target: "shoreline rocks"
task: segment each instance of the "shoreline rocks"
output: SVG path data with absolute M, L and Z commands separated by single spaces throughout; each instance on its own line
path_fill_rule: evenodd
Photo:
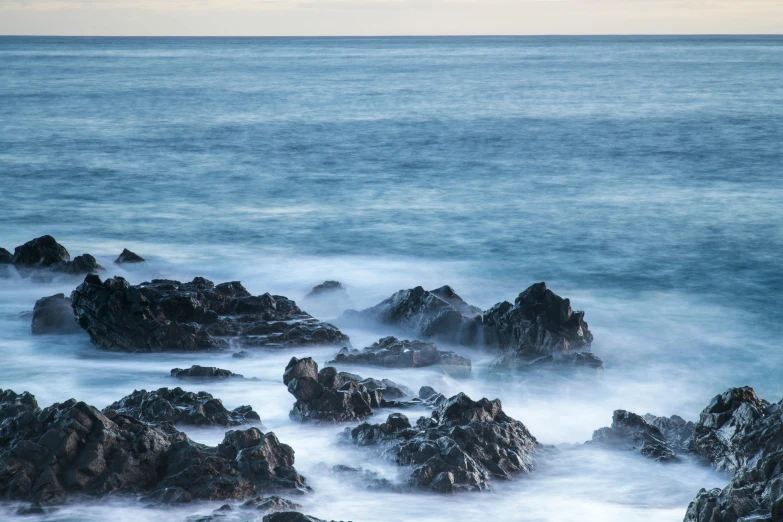
M 296 303 L 283 296 L 262 295 L 253 297 L 238 281 L 216 284 L 199 277 L 188 283 L 170 280 L 155 280 L 132 286 L 120 276 L 102 281 L 97 275 L 91 274 L 70 294 L 74 312 L 81 327 L 85 329 L 96 346 L 109 350 L 137 352 L 220 350 L 228 347 L 227 337 L 236 338 L 243 346 L 274 347 L 348 343 L 348 337 L 331 324 L 320 322 L 297 307 Z
M 54 294 L 56 295 L 42 298 L 36 301 L 32 315 L 31 330 L 33 334 L 69 334 L 83 332 L 76 321 L 71 304 L 71 300 L 62 294 Z
M 222 369 L 215 367 L 203 367 L 198 365 L 194 365 L 187 369 L 173 368 L 170 372 L 171 377 L 182 379 L 216 379 L 220 380 L 229 378 L 244 379 L 242 375 L 234 373 L 228 370 Z
M 120 264 L 131 263 L 129 264 L 145 262 L 145 259 L 135 253 L 131 251 L 126 248 L 125 247 L 121 253 L 113 263 Z
M 50 235 L 45 235 L 16 247 L 13 254 L 9 260 L 7 250 L 1 249 L 0 256 L 2 264 L 12 264 L 22 273 L 31 270 L 45 269 L 52 272 L 57 272 L 74 275 L 91 273 L 103 269 L 92 255 L 86 253 L 76 257 L 72 260 L 69 252 Z
M 681 462 L 674 449 L 656 425 L 648 423 L 642 416 L 623 410 L 615 410 L 613 416 L 611 427 L 600 428 L 593 433 L 592 439 L 589 443 L 602 445 L 616 449 L 631 451 L 639 451 L 641 455 L 658 462 Z

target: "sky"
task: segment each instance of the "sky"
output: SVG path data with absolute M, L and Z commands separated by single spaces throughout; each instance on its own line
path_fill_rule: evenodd
M 499 35 L 591 34 L 783 34 L 783 0 L 0 0 L 0 35 L 122 35 L 289 36 L 352 35 L 361 36 L 392 35 Z

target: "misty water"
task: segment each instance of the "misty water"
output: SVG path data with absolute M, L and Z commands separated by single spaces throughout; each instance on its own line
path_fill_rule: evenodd
M 783 256 L 783 37 L 647 38 L 125 39 L 0 38 L 0 246 L 10 249 L 42 234 L 51 234 L 75 256 L 88 251 L 108 270 L 101 277 L 120 275 L 135 284 L 155 278 L 240 280 L 252 294 L 284 294 L 321 319 L 333 319 L 341 310 L 308 309 L 301 300 L 314 285 L 331 278 L 344 282 L 355 308 L 372 306 L 402 288 L 452 286 L 467 302 L 486 309 L 540 281 L 584 312 L 595 338 L 591 349 L 605 361 L 603 374 L 535 373 L 499 376 L 486 370 L 493 354 L 449 346 L 474 360 L 471 378 L 453 378 L 429 369 L 396 370 L 350 366 L 339 367 L 366 377 L 388 378 L 414 389 L 427 383 L 448 396 L 463 391 L 473 398 L 500 398 L 507 413 L 522 422 L 547 449 L 536 456 L 536 470 L 487 491 L 447 496 L 371 491 L 330 471 L 333 464 L 359 465 L 396 481 L 405 471 L 368 450 L 337 443 L 343 426 L 303 426 L 287 418 L 294 400 L 282 383 L 282 372 L 291 356 L 313 356 L 322 366 L 340 347 L 253 351 L 251 359 L 204 353 L 123 354 L 97 350 L 86 334 L 33 336 L 25 313 L 40 297 L 72 291 L 82 278 L 62 276 L 51 282 L 19 277 L 12 269 L 0 282 L 0 388 L 34 393 L 42 407 L 72 397 L 101 408 L 135 390 L 177 385 L 210 392 L 230 408 L 252 404 L 266 427 L 296 450 L 296 467 L 314 491 L 296 499 L 308 514 L 329 520 L 388 521 L 522 520 L 527 521 L 679 521 L 699 488 L 723 487 L 730 479 L 692 461 L 665 466 L 631 454 L 582 445 L 620 409 L 696 420 L 711 398 L 731 386 L 750 385 L 766 400 L 781 400 Z M 71 503 L 42 518 L 49 520 L 182 520 L 189 515 L 209 513 L 222 503 L 195 503 L 162 511 L 117 495 L 107 501 Z M 183 384 L 168 377 L 170 368 L 195 365 L 218 366 L 260 380 Z M 368 327 L 343 329 L 358 349 L 393 331 Z M 224 430 L 181 427 L 193 440 L 216 445 Z M 142 266 L 114 265 L 113 259 L 126 247 L 148 259 Z M 0 519 L 13 519 L 17 504 L 0 502 Z

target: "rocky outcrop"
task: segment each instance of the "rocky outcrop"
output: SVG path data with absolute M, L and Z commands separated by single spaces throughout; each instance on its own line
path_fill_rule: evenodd
M 404 397 L 411 394 L 405 387 L 388 380 L 363 379 L 359 376 L 345 372 L 339 372 L 333 367 L 325 367 L 319 371 L 317 363 L 311 358 L 298 359 L 293 357 L 285 369 L 283 380 L 296 401 L 289 415 L 293 419 L 301 422 L 332 423 L 360 420 L 373 414 L 372 408 L 391 407 L 403 407 L 428 404 L 423 401 L 403 403 L 392 399 Z
M 31 329 L 33 334 L 66 334 L 77 333 L 82 331 L 75 319 L 70 299 L 61 294 L 57 294 L 52 296 L 42 298 L 36 301 L 33 312 L 32 317 Z
M 7 250 L 1 247 L 0 248 L 0 264 L 11 264 L 13 259 L 13 255 Z
M 346 348 L 341 349 L 335 357 L 329 364 L 352 364 L 381 366 L 389 368 L 412 368 L 438 366 L 446 373 L 454 375 L 465 375 L 471 372 L 471 361 L 450 351 L 441 351 L 432 343 L 417 341 L 399 340 L 394 337 L 386 337 L 360 351 Z
M 308 298 L 312 298 L 322 296 L 327 294 L 331 294 L 338 293 L 347 295 L 345 289 L 339 281 L 328 280 L 316 286 L 304 297 Z
M 547 289 L 545 283 L 537 283 L 520 293 L 514 303 L 502 302 L 481 313 L 466 303 L 449 286 L 428 292 L 421 287 L 401 291 L 375 306 L 359 312 L 351 310 L 344 313 L 340 321 L 347 324 L 361 324 L 372 322 L 389 325 L 425 340 L 433 339 L 456 344 L 493 348 L 505 353 L 491 366 L 495 370 L 518 369 L 556 365 L 596 369 L 602 367 L 602 361 L 589 351 L 593 338 L 584 319 L 584 312 L 572 310 L 568 299 L 564 299 Z
M 657 426 L 648 423 L 642 416 L 623 410 L 615 410 L 613 416 L 611 427 L 600 428 L 593 433 L 591 443 L 607 446 L 612 448 L 630 451 L 639 451 L 643 456 L 659 462 L 679 462 L 680 458 L 676 454 L 675 448 L 669 442 Z
M 493 480 L 508 480 L 516 474 L 530 472 L 538 443 L 522 423 L 506 415 L 503 411 L 499 400 L 490 401 L 486 399 L 475 401 L 461 393 L 441 403 L 430 417 L 421 417 L 413 427 L 406 416 L 399 413 L 389 415 L 385 423 L 377 424 L 364 423 L 353 429 L 347 428 L 344 437 L 360 446 L 379 446 L 384 448 L 383 453 L 401 466 L 411 466 L 412 470 L 407 480 L 408 485 L 443 493 L 467 490 L 488 490 Z
M 45 268 L 51 271 L 69 274 L 88 274 L 103 269 L 91 254 L 84 254 L 75 258 L 71 262 L 69 252 L 50 235 L 45 235 L 30 241 L 16 248 L 10 262 L 19 269 L 40 269 Z
M 114 263 L 118 264 L 131 263 L 140 263 L 145 261 L 142 257 L 131 251 L 126 248 L 124 248 L 122 252 L 114 262 Z
M 298 308 L 294 302 L 282 296 L 262 295 L 253 297 L 238 281 L 215 285 L 204 278 L 196 278 L 189 283 L 167 280 L 156 280 L 133 286 L 120 276 L 102 281 L 97 275 L 89 275 L 70 295 L 79 325 L 88 332 L 93 343 L 99 347 L 110 350 L 155 352 L 169 350 L 190 351 L 223 349 L 229 345 L 225 337 L 236 337 L 238 342 L 245 346 L 281 347 L 326 344 L 345 344 L 349 338 L 331 324 L 320 322 Z
M 155 391 L 137 390 L 131 394 L 113 403 L 103 410 L 105 414 L 114 413 L 131 417 L 147 423 L 164 423 L 201 426 L 238 426 L 244 424 L 261 422 L 259 415 L 249 406 L 241 406 L 230 411 L 223 406 L 222 401 L 205 392 L 188 392 L 178 387 L 173 389 L 162 388 Z
M 678 453 L 687 452 L 687 445 L 692 435 L 695 425 L 692 421 L 685 421 L 682 417 L 675 415 L 668 417 L 659 417 L 648 413 L 644 415 L 644 419 L 648 424 L 657 428 L 661 433 L 669 445 Z
M 293 450 L 278 440 L 274 433 L 265 434 L 254 428 L 226 433 L 224 441 L 215 448 L 198 444 L 169 425 L 154 426 L 113 411 L 102 413 L 93 407 L 73 399 L 41 409 L 31 394 L 0 390 L 0 498 L 46 504 L 63 502 L 69 497 L 78 495 L 103 496 L 114 493 L 143 494 L 152 502 L 185 502 L 195 500 L 241 500 L 277 489 L 306 489 L 304 478 L 295 471 Z
M 92 255 L 88 254 L 84 254 L 74 258 L 73 261 L 58 263 L 50 267 L 52 271 L 75 275 L 94 273 L 100 270 L 104 270 L 102 266 L 100 266 Z
M 730 389 L 714 398 L 702 412 L 688 443 L 689 450 L 718 469 L 734 474 L 731 483 L 723 489 L 701 490 L 689 506 L 685 518 L 685 522 L 775 522 L 783 520 L 783 401 L 773 404 L 758 398 L 751 387 Z
M 347 291 L 339 281 L 326 281 L 316 286 L 304 297 L 303 304 L 314 314 L 319 317 L 336 317 L 346 310 L 354 306 Z
M 245 379 L 242 375 L 234 373 L 228 370 L 222 369 L 215 367 L 203 367 L 198 365 L 194 365 L 186 369 L 175 368 L 171 370 L 171 376 L 180 379 L 223 379 L 232 378 Z

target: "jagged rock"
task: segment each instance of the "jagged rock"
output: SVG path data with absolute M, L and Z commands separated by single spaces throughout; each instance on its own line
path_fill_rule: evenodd
M 734 473 L 731 483 L 722 490 L 716 489 L 709 491 L 702 489 L 688 507 L 684 522 L 777 522 L 783 520 L 783 401 L 773 404 L 758 398 L 751 387 L 730 389 L 714 398 L 702 412 L 688 444 L 689 450 L 712 464 L 717 469 Z
M 230 411 L 223 406 L 222 401 L 203 391 L 197 393 L 185 391 L 178 387 L 173 389 L 163 388 L 149 392 L 145 390 L 135 390 L 132 394 L 113 403 L 103 410 L 106 415 L 111 411 L 150 423 L 165 423 L 204 426 L 218 425 L 223 426 L 238 426 L 244 424 L 261 422 L 259 415 L 249 406 L 241 406 Z
M 384 338 L 360 351 L 342 348 L 329 364 L 358 364 L 380 366 L 392 368 L 409 368 L 426 367 L 437 365 L 446 373 L 454 375 L 464 375 L 471 372 L 471 361 L 452 352 L 438 350 L 435 344 L 426 342 L 402 340 L 390 336 Z
M 0 264 L 12 264 L 13 256 L 9 251 L 1 247 L 0 248 Z
M 306 489 L 304 478 L 298 475 L 294 467 L 294 451 L 288 446 L 280 443 L 273 433 L 264 434 L 255 428 L 239 431 L 229 431 L 220 445 L 211 447 L 196 443 L 169 425 L 154 426 L 113 411 L 104 414 L 93 407 L 73 399 L 40 410 L 34 397 L 28 393 L 17 394 L 10 390 L 0 391 L 0 498 L 47 504 L 62 502 L 72 495 L 104 496 L 112 493 L 145 494 L 148 500 L 160 502 L 185 502 L 195 500 L 241 500 L 275 489 Z
M 139 263 L 145 261 L 142 257 L 131 251 L 125 248 L 114 262 L 117 264 L 130 263 Z
M 373 471 L 364 469 L 360 467 L 355 467 L 343 465 L 336 465 L 332 467 L 332 472 L 345 477 L 356 485 L 371 490 L 391 491 L 398 492 L 403 492 L 403 488 L 389 480 L 381 477 L 378 473 Z
M 490 401 L 486 399 L 475 401 L 461 393 L 441 403 L 430 418 L 421 417 L 413 427 L 406 416 L 398 413 L 389 415 L 385 423 L 379 424 L 364 423 L 353 429 L 346 428 L 345 435 L 347 439 L 361 446 L 383 445 L 385 454 L 399 465 L 414 467 L 408 479 L 408 485 L 444 493 L 465 490 L 484 490 L 490 487 L 492 479 L 506 480 L 517 474 L 532 471 L 533 454 L 539 444 L 522 423 L 506 415 L 503 411 L 499 400 Z
M 374 322 L 389 325 L 410 333 L 421 339 L 434 339 L 456 344 L 489 347 L 506 352 L 491 367 L 496 370 L 517 369 L 554 364 L 579 367 L 600 368 L 603 361 L 589 352 L 593 337 L 584 318 L 584 312 L 572 310 L 568 299 L 563 299 L 547 289 L 545 283 L 536 283 L 520 293 L 514 303 L 502 302 L 481 313 L 466 303 L 448 286 L 428 292 L 421 287 L 400 291 L 377 305 L 362 311 L 347 310 L 340 319 L 341 324 L 359 324 Z
M 613 412 L 612 426 L 601 428 L 593 433 L 592 443 L 601 444 L 614 448 L 632 451 L 638 450 L 643 456 L 659 462 L 679 462 L 680 460 L 672 446 L 657 427 L 648 423 L 639 415 L 623 410 L 617 410 Z
M 338 293 L 345 293 L 345 288 L 337 281 L 329 280 L 317 285 L 307 294 L 306 298 L 310 298 L 323 295 L 337 292 Z
M 275 495 L 267 497 L 261 496 L 247 501 L 240 506 L 247 509 L 254 509 L 262 513 L 270 513 L 291 511 L 295 511 L 302 508 L 302 506 L 296 503 L 281 497 Z
M 319 317 L 335 317 L 347 309 L 351 308 L 353 304 L 345 288 L 337 281 L 327 281 L 314 287 L 304 298 L 303 303 L 312 313 Z
M 41 298 L 35 304 L 32 316 L 31 329 L 33 334 L 64 334 L 77 333 L 82 331 L 75 319 L 70 299 L 61 294 L 57 294 L 52 296 Z
M 120 276 L 102 281 L 98 276 L 90 274 L 71 294 L 73 308 L 79 323 L 89 334 L 93 344 L 108 350 L 153 352 L 169 350 L 189 351 L 222 349 L 229 345 L 224 337 L 237 337 L 244 346 L 263 346 L 278 347 L 346 343 L 349 339 L 334 326 L 318 321 L 298 308 L 294 302 L 282 296 L 263 295 L 253 297 L 238 281 L 215 285 L 206 279 L 196 278 L 189 283 L 167 280 L 156 280 L 133 286 Z
M 669 417 L 660 417 L 649 414 L 644 415 L 644 420 L 649 424 L 659 429 L 669 445 L 677 452 L 682 452 L 687 451 L 687 444 L 693 432 L 695 426 L 693 422 L 684 420 L 683 418 L 676 415 Z
M 100 266 L 92 255 L 88 254 L 84 254 L 73 259 L 73 261 L 67 261 L 54 264 L 50 267 L 52 271 L 75 275 L 93 273 L 99 270 L 104 270 L 102 266 Z
M 12 258 L 12 263 L 17 266 L 24 267 L 48 267 L 60 263 L 64 263 L 70 261 L 70 255 L 66 249 L 61 245 L 50 235 L 44 235 L 15 248 L 14 254 Z
M 173 368 L 170 373 L 172 377 L 183 379 L 191 378 L 198 379 L 216 379 L 237 378 L 241 379 L 245 378 L 241 374 L 236 374 L 228 370 L 222 369 L 215 367 L 203 367 L 198 365 L 194 365 L 187 369 Z

